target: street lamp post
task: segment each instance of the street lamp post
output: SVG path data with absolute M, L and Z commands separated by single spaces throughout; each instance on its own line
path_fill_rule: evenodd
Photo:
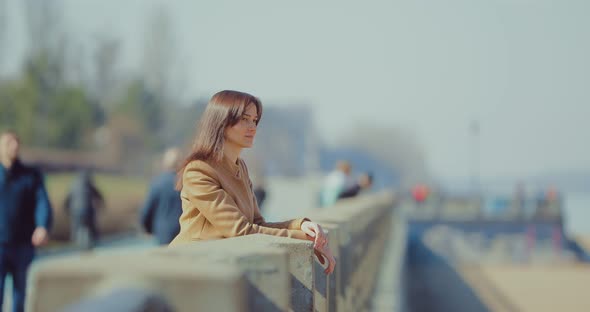
M 473 120 L 469 126 L 469 130 L 471 135 L 472 143 L 472 153 L 471 184 L 474 195 L 481 195 L 480 192 L 479 162 L 479 142 L 480 126 L 478 120 Z

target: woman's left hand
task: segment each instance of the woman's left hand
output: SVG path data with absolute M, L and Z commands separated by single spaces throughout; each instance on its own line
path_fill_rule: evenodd
M 314 241 L 314 249 L 321 249 L 326 245 L 328 241 L 327 236 L 319 224 L 309 221 L 304 221 L 301 225 L 301 230 L 307 235 Z

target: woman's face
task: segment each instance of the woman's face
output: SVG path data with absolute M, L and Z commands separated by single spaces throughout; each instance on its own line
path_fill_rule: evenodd
M 230 144 L 242 148 L 247 148 L 252 147 L 256 133 L 257 126 L 258 120 L 257 108 L 255 104 L 251 104 L 246 107 L 246 109 L 239 122 L 233 126 L 229 127 L 225 130 L 225 136 L 226 144 Z

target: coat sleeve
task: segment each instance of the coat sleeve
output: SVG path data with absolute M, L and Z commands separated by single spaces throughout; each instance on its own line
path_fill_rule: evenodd
M 188 166 L 183 175 L 183 192 L 188 200 L 189 204 L 188 209 L 197 210 L 225 237 L 234 237 L 257 233 L 278 236 L 302 239 L 306 239 L 305 234 L 301 231 L 293 229 L 280 229 L 264 226 L 250 222 L 238 207 L 233 199 L 221 186 L 214 173 L 198 166 Z
M 40 171 L 35 172 L 36 177 L 35 198 L 35 223 L 36 227 L 42 227 L 50 231 L 51 229 L 53 218 L 52 209 L 44 183 L 43 177 Z
M 261 215 L 257 200 L 254 200 L 255 209 L 254 214 L 254 223 L 261 226 L 273 228 L 295 230 L 301 230 L 301 224 L 305 221 L 311 221 L 307 218 L 302 218 L 289 220 L 281 222 L 266 222 L 263 216 Z M 249 176 L 248 170 L 246 165 L 242 159 L 242 164 L 245 171 L 248 176 L 249 187 L 253 194 L 253 185 L 251 180 Z
M 153 229 L 153 223 L 155 211 L 158 201 L 158 193 L 157 186 L 153 183 L 151 183 L 147 198 L 141 211 L 140 218 L 140 222 L 144 230 L 148 233 L 152 233 Z
M 302 218 L 289 220 L 281 222 L 266 222 L 264 218 L 261 214 L 257 204 L 256 204 L 254 216 L 254 223 L 265 227 L 282 229 L 297 230 L 301 230 L 301 224 L 305 221 L 312 221 L 307 218 Z

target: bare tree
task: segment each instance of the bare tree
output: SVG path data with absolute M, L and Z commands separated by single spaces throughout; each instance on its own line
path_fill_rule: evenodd
M 174 130 L 173 111 L 178 108 L 174 105 L 181 102 L 182 94 L 186 88 L 184 76 L 182 73 L 184 69 L 179 61 L 179 57 L 173 30 L 173 25 L 168 12 L 165 7 L 161 6 L 154 10 L 153 14 L 149 17 L 144 39 L 143 72 L 143 77 L 147 88 L 151 91 L 154 96 L 152 100 L 157 102 L 161 109 L 163 123 L 158 134 L 163 142 L 173 141 L 179 139 L 175 137 Z
M 5 0 L 0 0 L 0 75 L 2 72 L 4 59 L 6 51 L 6 35 L 8 26 L 7 17 L 7 6 Z
M 63 41 L 64 35 L 60 22 L 62 19 L 60 5 L 58 1 L 42 1 L 28 0 L 22 3 L 25 7 L 26 18 L 29 40 L 29 52 L 33 55 L 40 53 L 49 53 L 48 57 L 56 57 L 60 54 L 63 54 Z
M 164 8 L 160 8 L 153 13 L 149 20 L 145 35 L 143 63 L 143 76 L 146 82 L 148 88 L 165 98 L 169 96 L 169 87 L 172 73 L 174 56 L 172 52 L 175 44 L 171 27 L 171 21 L 167 12 Z
M 48 113 L 51 105 L 49 101 L 50 94 L 63 82 L 64 76 L 64 65 L 66 58 L 65 53 L 67 44 L 65 35 L 61 30 L 61 25 L 58 23 L 62 20 L 60 14 L 61 10 L 57 1 L 39 1 L 30 0 L 23 2 L 25 10 L 29 37 L 29 52 L 27 64 L 27 70 L 34 80 L 38 87 L 39 92 L 38 119 L 34 126 L 35 139 L 38 144 L 45 145 L 47 144 Z
M 88 86 L 93 97 L 105 111 L 110 112 L 112 108 L 108 105 L 111 103 L 109 99 L 114 95 L 113 92 L 116 84 L 117 78 L 116 66 L 119 59 L 120 43 L 117 39 L 106 37 L 97 37 L 97 45 L 93 55 L 93 76 L 91 79 L 92 83 Z

